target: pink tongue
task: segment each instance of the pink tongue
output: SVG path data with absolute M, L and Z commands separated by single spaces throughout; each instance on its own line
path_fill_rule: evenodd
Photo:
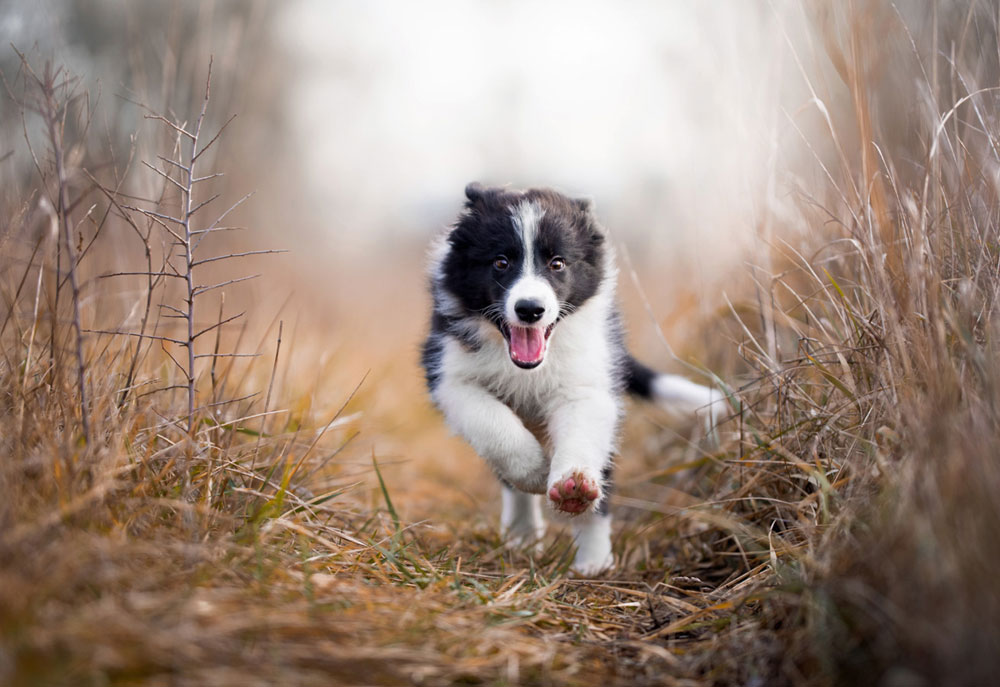
M 510 352 L 513 359 L 518 362 L 529 363 L 539 362 L 544 355 L 545 343 L 544 330 L 537 328 L 529 328 L 510 326 Z

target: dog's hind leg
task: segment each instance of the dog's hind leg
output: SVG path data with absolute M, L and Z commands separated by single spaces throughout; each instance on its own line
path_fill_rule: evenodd
M 590 577 L 612 568 L 614 564 L 611 542 L 611 516 L 608 512 L 591 511 L 573 519 L 572 527 L 577 550 L 571 568 L 576 575 Z
M 507 485 L 502 486 L 502 503 L 501 530 L 509 545 L 519 547 L 538 541 L 544 536 L 545 526 L 542 510 L 542 495 L 528 494 L 516 490 Z

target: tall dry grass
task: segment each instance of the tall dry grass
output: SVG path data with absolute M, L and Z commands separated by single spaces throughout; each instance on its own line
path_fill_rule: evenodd
M 11 684 L 594 684 L 989 684 L 1000 652 L 998 568 L 996 302 L 1000 281 L 997 18 L 976 6 L 934 5 L 922 29 L 887 4 L 860 3 L 811 15 L 818 40 L 795 53 L 801 64 L 827 63 L 827 72 L 802 69 L 813 99 L 781 128 L 805 141 L 810 160 L 772 171 L 790 199 L 764 217 L 746 285 L 684 350 L 697 351 L 727 385 L 734 411 L 721 427 L 718 447 L 686 435 L 651 410 L 637 409 L 624 432 L 621 485 L 614 500 L 619 571 L 600 580 L 569 579 L 570 539 L 557 529 L 537 556 L 504 548 L 496 529 L 489 484 L 465 448 L 442 438 L 433 412 L 419 403 L 410 347 L 393 330 L 411 321 L 402 311 L 363 328 L 384 364 L 365 377 L 352 366 L 352 349 L 323 356 L 325 330 L 284 310 L 218 326 L 237 313 L 238 283 L 191 311 L 192 290 L 161 274 L 194 262 L 172 218 L 217 193 L 222 211 L 243 193 L 217 179 L 193 200 L 183 174 L 205 74 L 188 83 L 190 111 L 165 115 L 150 151 L 129 162 L 155 192 L 134 199 L 90 129 L 85 86 L 54 69 L 10 80 L 12 96 L 27 109 L 26 126 L 53 121 L 45 149 L 35 149 L 36 177 L 4 210 L 0 447 L 0 681 Z M 244 256 L 227 268 L 205 262 L 198 283 L 211 286 L 269 269 L 266 258 Z M 235 240 L 200 247 L 206 257 L 256 250 Z M 207 157 L 208 172 L 224 171 L 225 158 Z

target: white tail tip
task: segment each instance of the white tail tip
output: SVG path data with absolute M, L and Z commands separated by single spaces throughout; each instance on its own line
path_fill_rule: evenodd
M 726 406 L 723 394 L 717 390 L 695 383 L 683 377 L 675 375 L 659 374 L 653 380 L 651 386 L 653 399 L 668 411 L 699 415 L 705 419 L 707 429 L 712 432 L 720 416 L 724 411 Z

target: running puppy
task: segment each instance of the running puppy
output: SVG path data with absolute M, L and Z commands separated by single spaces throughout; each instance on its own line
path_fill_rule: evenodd
M 613 251 L 586 200 L 573 199 L 544 188 L 520 192 L 469 184 L 464 212 L 432 249 L 430 272 L 433 307 L 430 333 L 424 345 L 422 360 L 431 396 L 452 429 L 467 440 L 503 483 L 502 527 L 510 539 L 525 543 L 543 534 L 542 501 L 545 497 L 556 511 L 576 516 L 572 521 L 577 549 L 573 567 L 578 574 L 591 575 L 613 566 L 607 498 L 625 392 L 693 411 L 716 403 L 715 391 L 675 376 L 657 374 L 631 357 L 626 349 L 615 291 L 617 273 Z

